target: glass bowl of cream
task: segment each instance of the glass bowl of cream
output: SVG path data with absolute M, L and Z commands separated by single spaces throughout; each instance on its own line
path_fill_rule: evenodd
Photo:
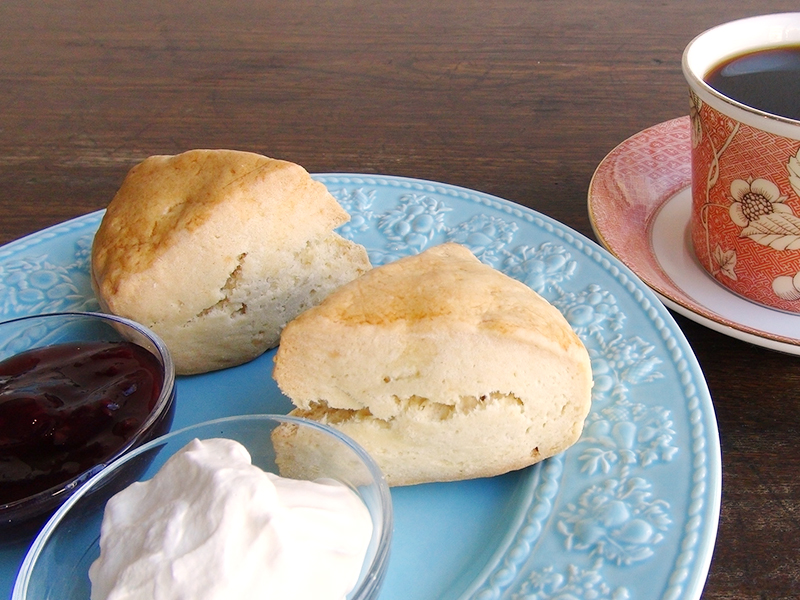
M 44 523 L 65 500 L 92 477 L 124 453 L 169 431 L 174 413 L 175 391 L 175 370 L 169 351 L 162 340 L 144 325 L 117 316 L 90 312 L 61 312 L 21 317 L 0 322 L 0 539 L 7 541 L 19 539 L 31 540 Z
M 392 503 L 387 483 L 375 462 L 359 445 L 332 428 L 308 420 L 278 415 L 246 415 L 214 420 L 169 433 L 130 452 L 90 480 L 53 515 L 33 543 L 20 568 L 11 600 L 75 599 L 152 598 L 154 588 L 162 598 L 266 597 L 299 600 L 364 600 L 377 598 L 387 570 L 393 527 Z

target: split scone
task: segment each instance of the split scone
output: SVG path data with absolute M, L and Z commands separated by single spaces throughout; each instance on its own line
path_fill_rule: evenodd
M 194 150 L 173 156 L 152 156 L 131 169 L 106 211 L 92 246 L 92 284 L 103 310 L 138 321 L 154 330 L 167 344 L 179 374 L 201 373 L 247 362 L 277 344 L 284 325 L 301 312 L 322 300 L 330 291 L 366 272 L 370 266 L 365 248 L 337 235 L 333 229 L 349 221 L 349 216 L 322 184 L 316 181 L 299 165 L 247 152 L 227 150 Z
M 588 352 L 560 312 L 526 285 L 480 262 L 462 245 L 446 244 L 374 269 L 330 294 L 321 304 L 304 312 L 285 327 L 275 360 L 274 379 L 296 407 L 290 414 L 329 424 L 359 442 L 381 467 L 391 486 L 492 476 L 523 468 L 565 450 L 579 438 L 591 401 L 592 376 Z M 272 436 L 278 448 L 305 444 L 298 430 L 283 427 Z M 286 452 L 279 467 L 288 477 L 305 467 L 293 463 Z

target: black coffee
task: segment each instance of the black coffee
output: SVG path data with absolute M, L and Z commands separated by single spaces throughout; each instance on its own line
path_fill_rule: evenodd
M 704 79 L 712 87 L 726 96 L 746 105 L 774 115 L 800 120 L 800 45 L 761 50 L 738 56 L 725 61 L 711 70 Z

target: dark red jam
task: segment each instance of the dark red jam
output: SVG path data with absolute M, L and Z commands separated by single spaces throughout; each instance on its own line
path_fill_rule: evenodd
M 0 362 L 0 504 L 19 500 L 63 483 L 111 457 L 130 440 L 150 414 L 158 399 L 163 385 L 162 368 L 155 356 L 140 346 L 127 342 L 87 342 L 60 344 L 24 352 Z

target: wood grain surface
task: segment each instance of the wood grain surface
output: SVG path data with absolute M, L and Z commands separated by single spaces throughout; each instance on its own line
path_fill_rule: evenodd
M 164 1 L 4 0 L 0 5 L 0 244 L 107 205 L 130 166 L 151 154 L 169 154 L 200 147 L 250 150 L 300 163 L 311 172 L 353 172 L 398 175 L 446 182 L 491 193 L 540 211 L 593 238 L 585 198 L 594 168 L 611 149 L 638 130 L 688 113 L 687 93 L 680 67 L 683 46 L 704 29 L 732 19 L 761 13 L 797 10 L 797 2 L 778 0 L 512 0 Z M 705 372 L 717 411 L 723 454 L 723 501 L 718 539 L 704 600 L 786 599 L 800 597 L 800 359 L 736 341 L 677 316 Z

